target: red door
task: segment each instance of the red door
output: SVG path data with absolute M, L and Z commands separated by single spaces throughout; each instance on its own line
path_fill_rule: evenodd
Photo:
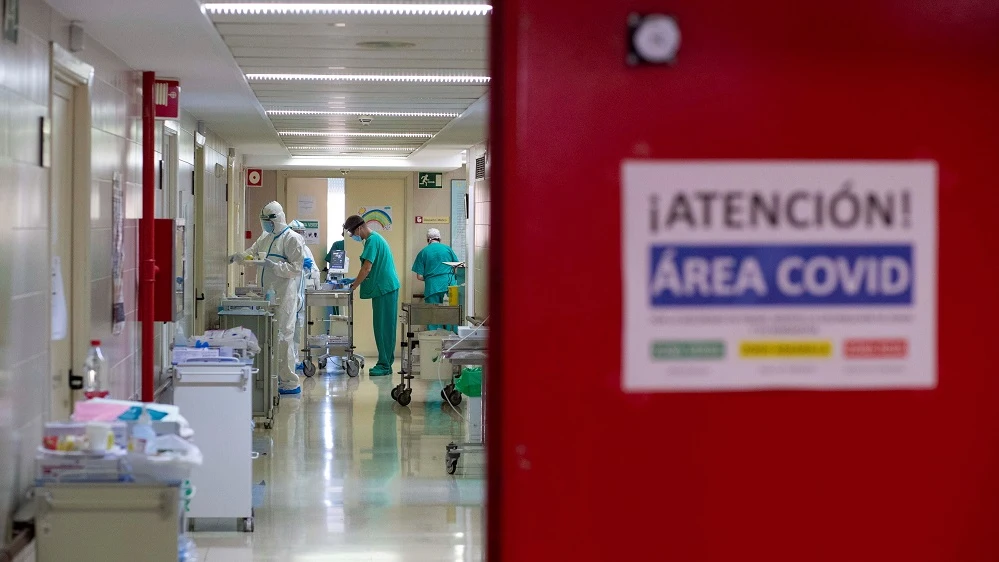
M 994 359 L 999 327 L 999 3 L 989 0 L 842 0 L 838 2 L 683 0 L 662 2 L 511 0 L 495 6 L 492 150 L 493 245 L 490 287 L 494 328 L 490 391 L 490 550 L 493 561 L 559 560 L 999 561 L 999 380 Z M 624 393 L 621 368 L 621 163 L 633 159 L 932 160 L 939 168 L 938 384 L 934 390 L 711 393 Z M 676 16 L 683 39 L 675 66 L 628 67 L 628 14 L 658 10 Z

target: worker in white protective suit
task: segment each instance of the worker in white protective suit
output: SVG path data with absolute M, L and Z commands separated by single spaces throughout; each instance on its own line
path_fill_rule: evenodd
M 295 371 L 298 353 L 295 343 L 296 312 L 299 304 L 298 296 L 302 281 L 306 250 L 303 238 L 294 232 L 288 224 L 282 206 L 274 200 L 263 207 L 260 216 L 263 233 L 247 251 L 230 255 L 230 263 L 256 256 L 261 252 L 267 252 L 260 274 L 260 288 L 266 292 L 274 291 L 274 309 L 277 328 L 279 393 L 284 394 L 301 394 L 301 388 L 299 378 Z
M 307 245 L 304 246 L 305 258 L 303 265 L 303 274 L 299 290 L 299 304 L 296 315 L 295 345 L 297 349 L 301 349 L 301 345 L 306 314 L 305 307 L 305 291 L 309 289 L 318 289 L 321 283 L 320 277 L 321 273 L 315 262 L 312 252 Z M 293 231 L 304 239 L 305 237 L 305 227 L 303 223 L 296 219 L 291 222 L 290 226 Z M 296 370 L 300 368 L 304 369 L 304 365 L 299 362 L 296 366 Z

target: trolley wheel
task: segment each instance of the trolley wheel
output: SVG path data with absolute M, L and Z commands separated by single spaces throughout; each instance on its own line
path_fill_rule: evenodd
M 449 401 L 454 407 L 460 404 L 462 400 L 462 394 L 456 390 L 452 390 L 452 392 L 448 395 Z
M 253 517 L 242 518 L 238 523 L 239 530 L 242 532 L 252 533 L 254 526 L 254 521 Z
M 393 400 L 398 401 L 400 395 L 403 389 L 401 384 L 392 388 L 391 392 L 391 396 Z
M 407 389 L 400 392 L 398 398 L 398 403 L 402 406 L 407 406 L 411 403 L 412 397 L 412 389 Z
M 325 371 L 327 368 L 328 362 L 329 361 L 325 358 L 319 360 L 319 369 Z
M 315 375 L 316 371 L 316 367 L 314 363 L 310 360 L 306 360 L 303 365 L 303 374 L 307 377 L 311 377 Z
M 460 455 L 456 454 L 452 456 L 449 454 L 445 461 L 445 466 L 447 474 L 454 475 L 457 469 L 458 461 Z
M 444 401 L 448 401 L 448 394 L 447 389 L 445 386 L 440 392 L 441 399 Z
M 269 430 L 273 428 L 273 422 L 269 420 L 263 424 L 265 429 Z
M 360 367 L 357 360 L 352 358 L 346 362 L 346 371 L 349 377 L 357 377 L 360 371 Z

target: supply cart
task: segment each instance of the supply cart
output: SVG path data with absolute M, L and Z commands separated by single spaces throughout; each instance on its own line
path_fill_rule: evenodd
M 483 370 L 480 417 L 481 438 L 477 441 L 470 439 L 463 443 L 450 442 L 446 447 L 445 456 L 445 467 L 448 474 L 455 474 L 462 453 L 471 452 L 480 452 L 484 451 L 486 423 L 486 410 L 485 406 L 486 398 L 487 376 L 485 366 L 488 356 L 487 343 L 488 339 L 484 330 L 479 328 L 463 336 L 456 335 L 444 338 L 442 354 L 457 368 L 465 366 L 481 366 Z
M 177 562 L 180 558 L 178 535 L 182 533 L 183 513 L 179 486 L 167 484 L 95 483 L 48 483 L 34 490 L 37 506 L 37 556 L 39 561 L 99 560 L 103 562 Z
M 219 314 L 223 329 L 228 330 L 237 327 L 244 327 L 255 333 L 261 351 L 253 358 L 253 368 L 257 370 L 254 375 L 253 390 L 253 420 L 269 430 L 273 427 L 275 410 L 279 403 L 280 397 L 278 390 L 276 339 L 276 325 L 272 303 L 261 298 L 232 297 L 222 299 Z M 237 288 L 236 293 L 244 292 Z
M 328 283 L 322 290 L 305 290 L 305 310 L 308 320 L 305 324 L 304 345 L 305 359 L 303 363 L 303 372 L 308 377 L 312 377 L 316 371 L 316 365 L 312 359 L 313 350 L 323 350 L 318 359 L 319 368 L 325 370 L 328 360 L 335 356 L 344 358 L 344 367 L 349 377 L 357 377 L 364 366 L 364 358 L 354 353 L 355 348 L 354 335 L 354 293 L 348 288 L 331 288 Z M 322 324 L 340 322 L 347 324 L 347 336 L 331 336 L 332 330 L 324 330 L 323 334 L 312 335 L 311 307 L 338 307 L 341 315 L 331 315 L 324 320 Z
M 250 387 L 253 377 L 252 366 L 235 358 L 221 357 L 214 359 L 191 360 L 176 366 L 174 404 L 180 408 L 196 432 L 195 439 L 204 456 L 203 464 L 193 470 L 190 479 L 197 491 L 191 502 L 188 514 L 192 526 L 200 519 L 222 519 L 235 520 L 238 529 L 250 532 L 253 528 L 252 487 L 252 428 L 250 423 L 239 421 L 248 419 L 252 408 Z
M 413 342 L 417 335 L 413 328 L 418 326 L 439 325 L 458 325 L 462 323 L 463 309 L 461 305 L 450 305 L 419 303 L 402 303 L 402 325 L 404 337 L 401 346 L 403 350 L 403 359 L 400 373 L 400 383 L 391 390 L 391 397 L 403 406 L 408 406 L 412 399 L 412 381 L 413 377 L 412 358 Z
M 36 525 L 37 560 L 41 562 L 79 560 L 99 560 L 103 562 L 131 562 L 138 560 L 153 562 L 184 562 L 194 559 L 195 547 L 186 533 L 185 506 L 195 493 L 188 480 L 193 468 L 202 462 L 199 448 L 180 437 L 177 423 L 159 425 L 155 432 L 167 442 L 173 436 L 188 447 L 186 452 L 148 457 L 141 453 L 126 453 L 123 447 L 128 439 L 124 422 L 119 422 L 122 428 L 113 428 L 116 446 L 104 453 L 89 451 L 56 451 L 42 445 L 36 454 L 36 486 L 29 491 Z M 51 435 L 62 433 L 78 435 L 84 424 L 64 423 L 47 423 L 45 433 Z

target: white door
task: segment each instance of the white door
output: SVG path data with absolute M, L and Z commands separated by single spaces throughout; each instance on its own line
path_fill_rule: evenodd
M 52 380 L 51 399 L 51 419 L 67 419 L 70 413 L 72 394 L 68 385 L 68 374 L 73 367 L 73 287 L 73 188 L 75 103 L 73 86 L 59 79 L 54 79 L 51 100 L 52 119 L 51 128 L 52 135 L 50 229 L 50 240 L 53 263 L 59 262 L 60 276 L 53 275 L 53 294 L 62 293 L 65 304 L 65 338 L 50 341 L 50 349 Z M 61 276 L 62 287 L 55 286 Z

